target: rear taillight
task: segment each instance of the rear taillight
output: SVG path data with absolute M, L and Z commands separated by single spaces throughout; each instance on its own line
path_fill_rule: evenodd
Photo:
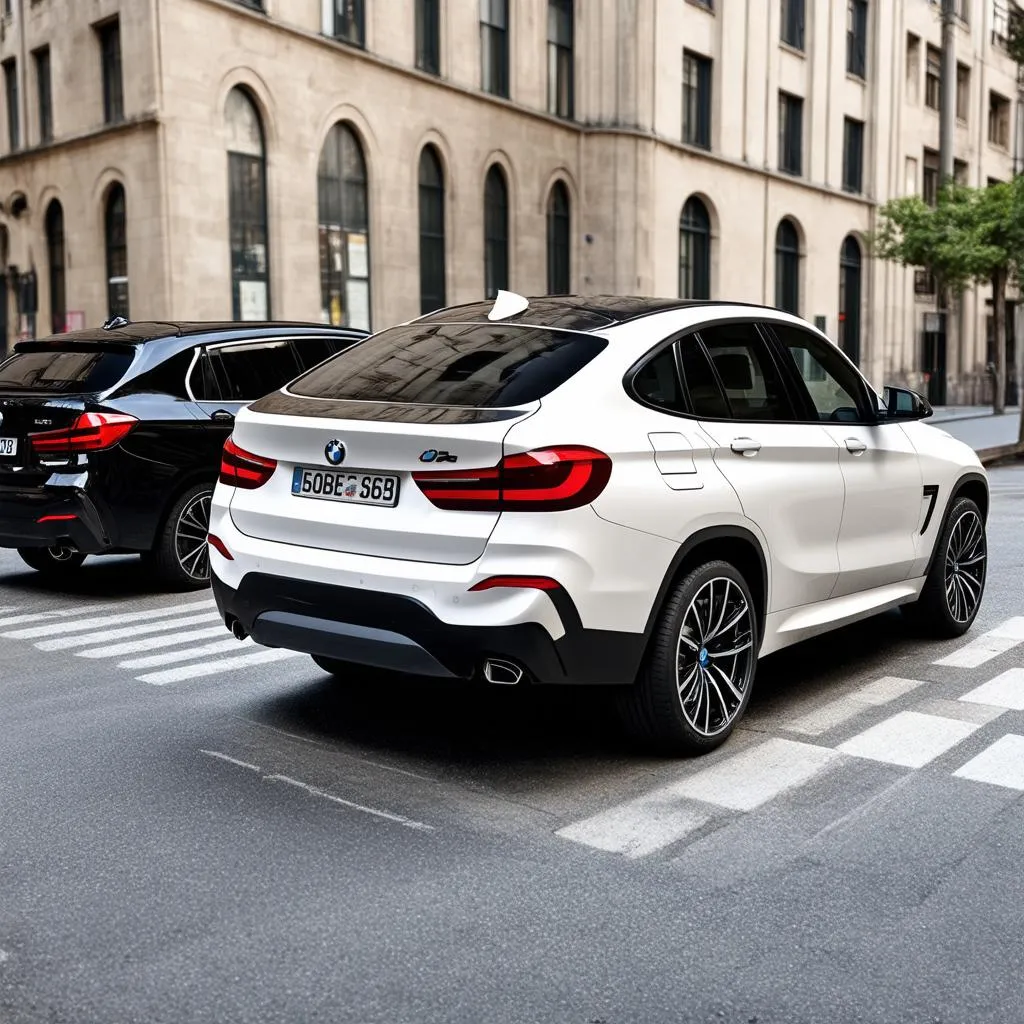
M 256 489 L 268 482 L 277 467 L 276 460 L 265 458 L 246 451 L 235 444 L 229 436 L 223 447 L 219 478 L 220 482 L 230 486 L 242 489 Z
M 424 494 L 435 506 L 448 510 L 473 511 L 561 511 L 588 505 L 602 492 L 610 477 L 612 462 L 606 454 L 586 446 L 564 445 L 504 457 L 496 467 L 477 470 L 415 472 L 413 478 Z
M 131 415 L 110 413 L 83 413 L 77 417 L 70 427 L 49 431 L 29 434 L 28 439 L 33 452 L 41 456 L 66 457 L 78 454 L 105 450 L 117 445 L 136 425 L 138 420 Z

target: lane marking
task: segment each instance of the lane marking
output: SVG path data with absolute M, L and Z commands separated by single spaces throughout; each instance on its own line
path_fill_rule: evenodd
M 960 697 L 960 701 L 983 704 L 1014 710 L 1024 710 L 1024 668 L 1011 668 Z
M 9 958 L 9 953 L 4 950 L 0 949 L 0 964 L 6 962 Z
M 631 860 L 644 857 L 678 841 L 700 828 L 710 820 L 710 816 L 685 805 L 674 805 L 654 794 L 611 809 L 557 830 L 555 834 L 562 838 L 607 852 L 622 854 Z
M 262 774 L 262 767 L 232 757 L 222 752 L 200 749 L 200 753 L 253 771 Z
M 886 676 L 872 682 L 792 720 L 782 726 L 788 731 L 817 736 L 843 723 L 870 708 L 883 705 L 924 685 L 925 681 Z
M 911 711 L 905 711 L 896 714 L 837 746 L 838 751 L 857 757 L 910 768 L 921 768 L 965 739 L 979 728 L 979 724 Z
M 198 665 L 177 667 L 135 677 L 140 681 L 159 686 L 234 670 L 241 668 L 306 656 L 300 653 L 288 650 L 263 648 L 256 652 L 232 658 L 221 659 Z
M 65 620 L 59 623 L 22 629 L 2 634 L 4 638 L 21 640 L 26 639 L 34 639 L 72 632 L 83 632 L 97 627 L 116 626 L 131 622 L 140 622 L 184 614 L 201 609 L 208 610 L 214 608 L 214 602 L 208 598 L 204 600 L 185 605 L 170 606 L 138 612 L 120 613 L 101 617 L 67 620 L 67 612 L 62 613 Z
M 73 606 L 60 610 L 52 610 L 43 612 L 23 613 L 0 619 L 0 628 L 32 622 L 49 621 L 60 618 L 66 618 L 70 615 L 77 614 L 90 614 L 95 612 L 106 611 L 118 606 L 114 603 L 104 603 L 91 605 Z
M 964 646 L 948 655 L 931 663 L 935 665 L 963 668 L 975 668 L 1010 650 L 1024 641 L 1024 616 L 1017 616 L 1007 620 L 994 629 L 982 634 Z
M 220 625 L 163 636 L 150 637 L 140 640 L 100 647 L 76 652 L 76 656 L 88 658 L 101 658 L 114 657 L 173 646 L 190 641 L 211 638 L 224 635 L 227 631 L 222 622 Z
M 1024 792 L 1024 736 L 1007 733 L 952 774 L 957 777 L 1004 787 Z
M 189 647 L 179 650 L 125 660 L 118 663 L 118 668 L 129 669 L 148 668 L 192 660 L 208 656 L 251 649 L 257 645 L 249 639 L 240 642 L 229 635 L 227 639 L 196 647 Z
M 175 616 L 160 619 L 156 621 L 142 624 L 37 642 L 34 646 L 39 650 L 52 651 L 68 649 L 148 634 L 171 631 L 182 626 L 194 625 L 206 622 L 221 621 L 220 632 L 228 633 L 217 612 L 205 612 L 199 614 Z

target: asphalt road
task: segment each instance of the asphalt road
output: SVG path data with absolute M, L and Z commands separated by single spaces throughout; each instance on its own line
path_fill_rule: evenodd
M 208 597 L 154 594 L 134 559 L 87 562 L 72 593 L 51 591 L 6 552 L 0 562 L 0 1021 L 87 1024 L 254 1022 L 664 1024 L 694 1021 L 1006 1024 L 1024 1013 L 1024 871 L 1024 596 L 1024 467 L 994 470 L 990 582 L 979 622 L 966 640 L 932 646 L 908 637 L 897 613 L 765 660 L 745 724 L 721 751 L 695 762 L 654 760 L 628 746 L 603 695 L 400 684 L 370 677 L 338 684 L 302 657 L 279 660 L 219 633 Z

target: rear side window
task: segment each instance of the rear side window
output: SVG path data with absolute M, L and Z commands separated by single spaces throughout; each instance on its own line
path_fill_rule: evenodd
M 295 338 L 292 343 L 299 365 L 299 373 L 311 369 L 337 352 L 340 348 L 345 347 L 345 343 L 339 343 L 327 338 L 317 337 Z
M 299 378 L 288 389 L 295 395 L 320 398 L 481 408 L 517 406 L 539 400 L 566 382 L 607 346 L 607 340 L 590 335 L 504 324 L 433 324 L 421 323 L 388 329 L 363 341 Z
M 208 371 L 212 376 L 212 382 L 207 381 L 202 389 L 210 399 L 237 402 L 251 402 L 279 389 L 301 371 L 290 340 L 235 345 L 208 350 Z
M 674 353 L 674 346 L 670 346 L 646 363 L 636 374 L 633 379 L 633 386 L 638 397 L 649 404 L 670 411 L 680 413 L 685 411 Z
M 164 394 L 180 399 L 188 399 L 185 383 L 194 355 L 194 349 L 189 348 L 165 360 L 147 371 L 128 381 L 119 391 L 119 395 L 127 395 L 149 393 Z
M 59 394 L 103 392 L 115 386 L 126 374 L 133 361 L 134 350 L 76 346 L 62 349 L 48 345 L 44 348 L 22 348 L 0 364 L 0 389 L 14 389 Z

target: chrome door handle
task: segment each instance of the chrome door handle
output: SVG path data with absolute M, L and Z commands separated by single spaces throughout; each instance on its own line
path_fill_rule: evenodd
M 748 457 L 754 457 L 761 448 L 760 442 L 748 437 L 740 437 L 733 440 L 730 447 L 733 452 Z
M 848 438 L 844 440 L 847 451 L 855 455 L 859 455 L 866 451 L 867 447 L 866 443 L 856 438 Z

